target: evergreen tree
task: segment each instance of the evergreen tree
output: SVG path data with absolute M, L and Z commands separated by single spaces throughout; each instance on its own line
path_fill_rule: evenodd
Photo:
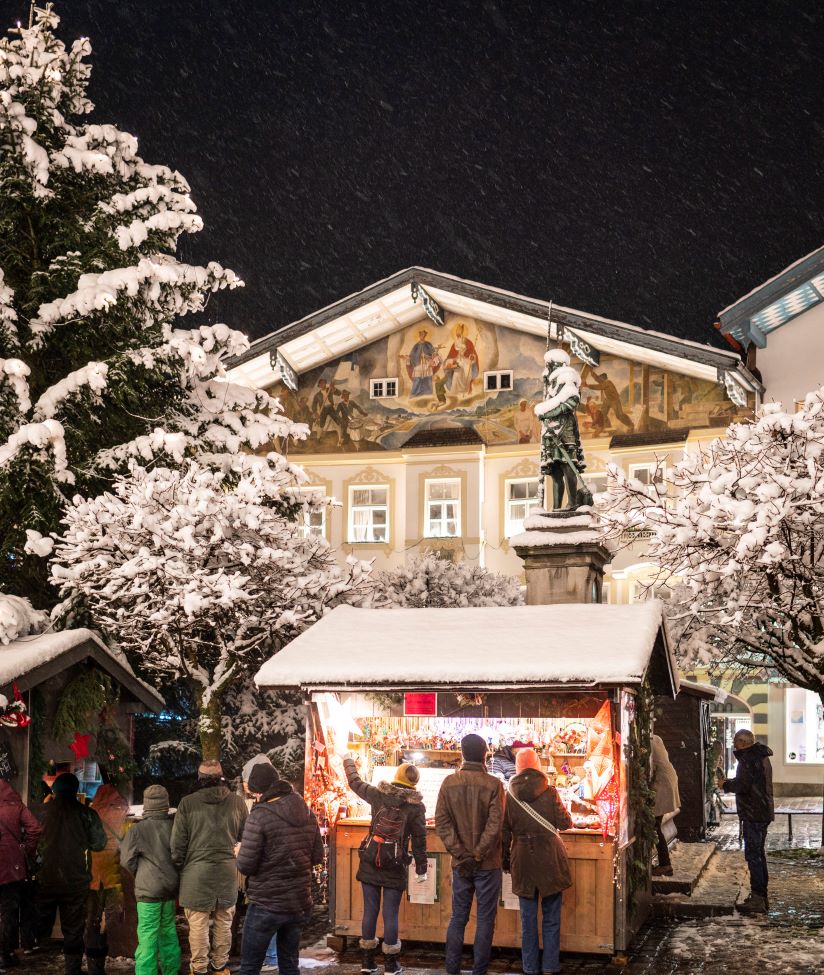
M 45 559 L 69 496 L 98 494 L 133 457 L 145 464 L 175 464 L 196 453 L 225 468 L 231 456 L 296 431 L 269 396 L 222 381 L 222 360 L 247 348 L 246 338 L 222 324 L 204 325 L 190 332 L 174 328 L 179 316 L 203 311 L 212 292 L 242 285 L 234 273 L 213 262 L 204 267 L 181 263 L 174 257 L 179 237 L 203 227 L 184 177 L 164 166 L 147 164 L 138 156 L 137 138 L 110 125 L 88 122 L 89 42 L 84 37 L 67 48 L 55 35 L 58 19 L 50 5 L 33 11 L 31 24 L 0 40 L 0 553 L 0 589 L 28 596 L 40 607 L 51 602 Z

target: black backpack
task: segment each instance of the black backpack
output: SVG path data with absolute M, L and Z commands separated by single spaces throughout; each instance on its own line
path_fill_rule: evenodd
M 386 804 L 381 807 L 374 820 L 369 833 L 362 842 L 359 848 L 360 860 L 378 870 L 394 870 L 409 863 L 405 848 L 405 838 L 408 809 L 406 802 L 401 806 L 397 806 Z

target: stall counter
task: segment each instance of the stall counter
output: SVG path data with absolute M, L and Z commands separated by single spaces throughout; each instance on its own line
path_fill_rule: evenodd
M 561 949 L 565 951 L 605 954 L 614 953 L 614 913 L 613 880 L 614 840 L 609 836 L 605 842 L 600 833 L 586 830 L 569 830 L 561 834 L 569 856 L 573 885 L 564 893 L 561 926 Z M 334 867 L 333 896 L 334 935 L 344 938 L 360 938 L 363 904 L 360 884 L 355 879 L 359 863 L 358 848 L 368 831 L 369 819 L 342 819 L 333 830 Z M 433 904 L 410 903 L 407 895 L 401 900 L 400 929 L 405 940 L 443 942 L 451 911 L 451 859 L 432 826 L 427 827 L 427 852 L 437 863 L 437 901 Z M 499 904 L 493 945 L 517 948 L 521 945 L 518 911 Z M 474 910 L 466 930 L 466 944 L 474 940 L 475 922 Z

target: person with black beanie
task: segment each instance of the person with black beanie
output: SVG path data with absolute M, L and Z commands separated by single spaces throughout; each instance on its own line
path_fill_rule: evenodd
M 247 897 L 250 902 L 243 928 L 240 975 L 259 975 L 271 940 L 276 934 L 279 971 L 283 975 L 299 975 L 299 949 L 302 929 L 312 915 L 312 869 L 323 861 L 323 844 L 315 816 L 287 781 L 280 779 L 272 765 L 261 763 L 252 766 L 247 787 L 257 800 L 246 821 L 237 858 L 237 869 L 248 878 Z
M 60 915 L 66 975 L 80 975 L 85 947 L 84 934 L 87 896 L 91 880 L 90 853 L 102 851 L 106 847 L 107 839 L 101 820 L 96 812 L 78 801 L 79 781 L 74 774 L 67 772 L 57 776 L 52 786 L 53 799 L 46 808 L 39 850 L 42 862 L 37 874 L 39 883 L 38 900 L 39 940 L 43 941 L 50 936 L 56 910 Z
M 460 770 L 447 777 L 441 786 L 436 809 L 436 830 L 452 860 L 452 913 L 446 936 L 446 975 L 459 975 L 466 927 L 474 898 L 477 898 L 477 917 L 472 975 L 485 975 L 489 963 L 502 877 L 502 834 L 504 795 L 502 782 L 486 770 L 487 744 L 478 734 L 468 734 L 460 741 L 463 762 Z

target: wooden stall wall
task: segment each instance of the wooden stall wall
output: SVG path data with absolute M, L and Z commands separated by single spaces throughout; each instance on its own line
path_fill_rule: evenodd
M 682 690 L 674 701 L 670 698 L 657 698 L 655 704 L 655 731 L 663 740 L 678 777 L 681 811 L 675 820 L 679 839 L 686 842 L 697 842 L 706 839 L 706 759 L 709 736 L 709 708 L 707 700 Z

